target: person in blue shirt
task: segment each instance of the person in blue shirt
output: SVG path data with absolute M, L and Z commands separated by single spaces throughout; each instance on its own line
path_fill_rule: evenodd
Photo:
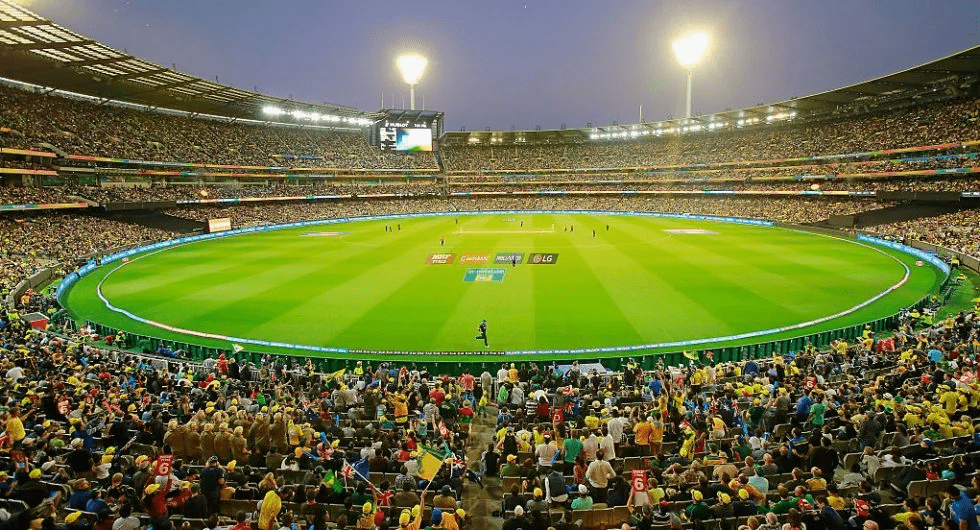
M 659 397 L 661 394 L 663 389 L 663 385 L 661 380 L 659 376 L 657 376 L 648 385 L 652 393 L 655 397 Z
M 104 511 L 109 511 L 109 506 L 101 497 L 101 489 L 97 489 L 93 491 L 92 495 L 87 502 L 85 506 L 85 511 L 98 514 Z
M 802 423 L 806 420 L 810 413 L 810 408 L 814 402 L 809 393 L 806 393 L 801 396 L 797 403 L 796 410 L 796 416 L 798 423 Z
M 90 484 L 88 480 L 83 478 L 76 482 L 74 492 L 70 497 L 68 502 L 70 510 L 76 510 L 80 511 L 85 510 L 88 502 L 92 497 L 90 490 Z
M 743 370 L 743 377 L 754 378 L 759 372 L 759 367 L 756 361 L 750 359 L 745 363 Z
M 81 439 L 83 442 L 83 447 L 87 450 L 92 451 L 94 448 L 94 439 L 92 435 L 88 433 L 85 428 L 85 424 L 80 422 L 75 426 L 75 430 L 72 432 L 71 439 Z
M 956 528 L 960 530 L 980 530 L 980 525 L 977 520 L 977 513 L 973 504 L 967 496 L 958 488 L 954 485 L 950 485 L 946 491 L 947 495 L 951 502 L 950 507 L 951 520 Z
M 826 496 L 821 495 L 816 500 L 816 506 L 819 511 L 819 515 L 827 530 L 844 530 L 846 527 L 845 523 L 839 512 L 829 505 L 828 500 Z

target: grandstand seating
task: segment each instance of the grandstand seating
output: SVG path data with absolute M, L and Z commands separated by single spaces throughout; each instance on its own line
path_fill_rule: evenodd
M 104 509 L 131 503 L 142 525 L 215 528 L 215 522 L 174 505 L 168 522 L 142 493 L 149 464 L 136 459 L 174 453 L 182 460 L 174 482 L 209 488 L 205 495 L 222 494 L 200 476 L 209 465 L 188 448 L 193 437 L 236 441 L 255 451 L 234 492 L 206 511 L 228 527 L 239 512 L 257 513 L 257 500 L 282 499 L 281 521 L 305 519 L 316 530 L 341 525 L 374 528 L 374 523 L 353 521 L 370 495 L 347 486 L 334 490 L 323 480 L 376 451 L 387 458 L 366 477 L 382 494 L 383 527 L 396 527 L 402 507 L 383 504 L 402 482 L 426 499 L 420 521 L 430 521 L 436 492 L 445 484 L 468 511 L 477 479 L 497 497 L 516 488 L 522 509 L 530 513 L 536 486 L 543 487 L 537 465 L 498 480 L 482 448 L 533 460 L 544 439 L 513 450 L 494 433 L 512 426 L 518 432 L 607 438 L 613 407 L 628 419 L 611 464 L 618 479 L 644 469 L 665 487 L 666 510 L 679 512 L 697 503 L 689 491 L 734 493 L 747 487 L 713 477 L 723 462 L 709 458 L 696 480 L 678 479 L 716 446 L 741 469 L 743 440 L 756 458 L 776 457 L 776 471 L 764 473 L 770 488 L 757 500 L 764 510 L 782 499 L 777 485 L 815 477 L 806 471 L 833 455 L 829 483 L 839 483 L 844 515 L 862 521 L 854 501 L 877 498 L 873 517 L 883 525 L 909 509 L 895 500 L 941 498 L 951 483 L 977 494 L 980 332 L 978 311 L 962 313 L 923 331 L 910 317 L 895 332 L 896 350 L 879 350 L 874 338 L 824 351 L 797 352 L 796 358 L 762 360 L 758 378 L 742 374 L 747 364 L 557 377 L 532 365 L 480 376 L 474 388 L 489 398 L 489 416 L 468 424 L 454 414 L 463 403 L 461 380 L 392 366 L 366 368 L 364 373 L 318 374 L 273 357 L 243 373 L 224 359 L 199 363 L 121 351 L 88 331 L 57 327 L 44 332 L 30 330 L 20 316 L 31 311 L 55 313 L 57 302 L 45 294 L 17 291 L 25 279 L 41 271 L 63 276 L 90 257 L 108 250 L 176 237 L 177 232 L 105 215 L 112 207 L 146 209 L 195 222 L 229 216 L 235 226 L 394 213 L 506 210 L 639 210 L 761 218 L 804 225 L 923 200 L 913 194 L 955 205 L 954 212 L 865 228 L 889 238 L 924 242 L 972 256 L 980 255 L 980 164 L 980 100 L 972 98 L 818 121 L 622 141 L 542 145 L 444 146 L 444 169 L 432 154 L 392 154 L 373 149 L 359 132 L 194 119 L 33 93 L 0 86 L 0 202 L 11 212 L 0 212 L 0 296 L 5 436 L 0 436 L 0 504 L 10 516 L 0 528 L 52 527 L 78 512 L 66 530 L 111 527 L 117 515 Z M 605 530 L 627 524 L 648 527 L 656 509 L 632 512 L 619 500 L 572 511 L 557 499 L 532 526 Z M 451 433 L 446 444 L 456 458 L 428 485 L 399 471 L 419 443 L 442 441 L 417 415 L 445 420 Z M 632 430 L 657 411 L 665 415 L 664 441 L 657 455 L 644 455 Z M 570 405 L 561 427 L 536 419 L 534 404 L 511 390 L 543 391 L 547 407 Z M 415 438 L 376 417 L 377 411 L 394 418 L 399 393 L 409 399 Z M 748 517 L 713 517 L 705 521 L 677 521 L 679 528 L 733 530 L 749 524 Z M 822 426 L 792 405 L 820 395 L 833 403 Z M 87 494 L 82 478 L 99 483 L 108 505 L 76 502 Z M 453 395 L 451 411 L 427 403 L 437 381 Z M 913 459 L 889 467 L 877 465 L 895 448 Z M 925 480 L 914 459 L 950 472 Z M 727 435 L 712 438 L 708 421 L 717 414 Z M 679 392 L 677 402 L 655 392 L 653 381 Z M 613 497 L 602 484 L 590 484 L 588 496 Z M 520 517 L 512 508 L 499 510 L 504 521 Z M 565 486 L 583 483 L 575 474 L 564 474 Z M 810 525 L 821 526 L 819 517 L 804 508 Z M 230 482 L 229 457 L 218 460 Z M 687 392 L 694 383 L 711 398 Z M 384 394 L 367 391 L 376 379 Z M 177 486 L 175 505 L 187 497 Z M 828 449 L 813 450 L 829 436 Z M 804 389 L 811 374 L 815 391 Z

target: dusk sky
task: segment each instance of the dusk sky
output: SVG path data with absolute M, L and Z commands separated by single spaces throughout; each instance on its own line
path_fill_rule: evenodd
M 803 96 L 891 73 L 980 44 L 980 4 L 975 0 L 831 0 L 827 1 L 759 0 L 649 0 L 645 1 L 525 0 L 467 1 L 311 0 L 19 0 L 31 10 L 111 46 L 179 70 L 230 85 L 307 102 L 327 102 L 369 110 L 381 109 L 382 91 L 386 108 L 407 106 L 408 90 L 395 68 L 394 59 L 400 49 L 417 49 L 429 58 L 429 66 L 417 89 L 417 106 L 446 112 L 446 130 L 519 129 L 573 127 L 638 121 L 640 104 L 646 121 L 684 114 L 685 73 L 674 57 L 669 43 L 689 30 L 703 30 L 711 36 L 710 51 L 694 73 L 694 113 L 708 113 Z

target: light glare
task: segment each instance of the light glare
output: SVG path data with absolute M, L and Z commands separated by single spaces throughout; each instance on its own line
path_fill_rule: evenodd
M 416 85 L 421 78 L 427 65 L 427 59 L 419 54 L 406 54 L 397 58 L 397 65 L 402 75 L 405 82 L 410 85 Z
M 707 48 L 708 44 L 708 38 L 706 34 L 702 33 L 695 33 L 673 41 L 673 49 L 679 63 L 683 66 L 692 67 L 699 62 Z

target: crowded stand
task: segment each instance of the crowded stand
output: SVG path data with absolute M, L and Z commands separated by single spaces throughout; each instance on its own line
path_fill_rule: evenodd
M 644 167 L 761 160 L 862 152 L 969 141 L 980 139 L 980 100 L 969 99 L 954 103 L 946 102 L 890 112 L 801 125 L 771 125 L 740 130 L 676 135 L 671 134 L 658 138 L 611 142 L 592 140 L 577 144 L 535 145 L 510 146 L 448 145 L 441 150 L 447 171 L 532 170 L 541 169 Z
M 0 204 L 28 204 L 73 202 L 83 193 L 80 189 L 67 186 L 40 186 L 36 187 L 14 186 L 0 186 Z
M 263 185 L 217 186 L 178 185 L 146 187 L 87 187 L 81 192 L 85 197 L 101 203 L 198 200 L 322 196 L 386 193 L 403 194 L 431 192 L 439 192 L 440 188 L 425 184 L 363 184 L 355 182 L 345 183 L 332 182 L 319 184 L 295 184 L 267 186 Z
M 2 296 L 6 297 L 10 289 L 20 281 L 48 267 L 71 267 L 77 259 L 91 256 L 98 252 L 176 237 L 176 233 L 149 228 L 135 224 L 79 215 L 49 214 L 44 215 L 0 216 L 0 239 L 3 247 L 0 253 Z
M 898 205 L 875 197 L 819 196 L 819 191 L 980 192 L 980 180 L 973 173 L 903 176 L 904 172 L 974 168 L 978 152 L 938 148 L 926 156 L 775 165 L 774 159 L 852 153 L 980 140 L 980 99 L 963 99 L 877 114 L 637 140 L 524 146 L 442 146 L 446 172 L 434 183 L 394 179 L 381 184 L 341 178 L 313 184 L 269 184 L 287 177 L 272 170 L 255 185 L 216 185 L 187 174 L 180 185 L 137 174 L 133 167 L 87 168 L 125 185 L 28 186 L 6 176 L 0 193 L 3 206 L 88 201 L 101 205 L 83 213 L 16 212 L 0 214 L 0 362 L 5 377 L 0 389 L 0 529 L 79 530 L 444 530 L 495 528 L 520 530 L 980 530 L 980 308 L 939 317 L 937 306 L 903 312 L 893 333 L 879 337 L 868 328 L 858 340 L 719 363 L 712 352 L 687 352 L 681 366 L 631 359 L 616 373 L 596 364 L 496 363 L 481 373 L 432 373 L 411 363 L 355 361 L 348 370 L 319 374 L 312 359 L 223 355 L 196 363 L 164 342 L 154 351 L 122 351 L 126 332 L 107 336 L 54 319 L 49 330 L 33 329 L 22 316 L 32 311 L 55 315 L 58 301 L 40 291 L 10 296 L 19 282 L 48 267 L 65 274 L 95 254 L 187 235 L 92 215 L 106 204 L 349 195 L 356 198 L 181 205 L 161 212 L 169 217 L 200 222 L 228 217 L 234 228 L 312 220 L 410 213 L 519 210 L 649 212 L 765 219 L 802 225 Z M 438 169 L 433 153 L 383 153 L 358 132 L 243 124 L 135 110 L 0 86 L 0 147 L 53 150 L 79 155 L 202 164 L 391 170 Z M 888 238 L 928 242 L 973 255 L 980 255 L 980 209 L 971 209 L 869 228 Z M 684 170 L 664 166 L 741 162 L 746 167 Z M 521 175 L 482 175 L 482 171 L 609 170 Z M 768 196 L 692 195 L 700 190 L 772 193 Z M 50 167 L 7 157 L 0 160 L 6 168 Z M 613 190 L 692 193 L 618 195 Z M 534 194 L 562 190 L 606 193 Z M 474 510 L 494 512 L 477 522 Z
M 618 211 L 655 211 L 668 213 L 768 219 L 797 224 L 808 224 L 827 219 L 832 215 L 840 215 L 884 207 L 890 204 L 869 200 L 810 198 L 735 198 L 638 197 L 626 195 L 622 196 L 569 197 L 549 196 L 455 197 L 448 201 L 441 199 L 403 199 L 392 201 L 340 201 L 306 202 L 295 204 L 254 204 L 229 207 L 209 206 L 188 207 L 166 210 L 169 215 L 200 221 L 212 218 L 231 217 L 234 227 L 328 218 L 419 212 L 519 210 L 587 210 Z
M 951 249 L 972 256 L 980 256 L 980 209 L 969 209 L 932 217 L 924 217 L 909 221 L 880 225 L 866 229 L 901 241 L 917 240 Z
M 309 162 L 319 167 L 386 169 L 436 168 L 435 160 L 431 153 L 399 153 L 383 152 L 370 146 L 362 133 L 322 129 L 238 124 L 142 111 L 49 95 L 42 95 L 11 87 L 0 86 L 0 128 L 8 128 L 18 133 L 0 133 L 0 147 L 32 148 L 50 145 L 69 154 L 142 160 L 214 164 L 276 166 L 282 165 L 281 155 L 297 155 L 307 157 Z
M 662 528 L 879 529 L 975 528 L 980 446 L 973 420 L 980 412 L 976 357 L 980 343 L 976 312 L 955 314 L 928 327 L 917 312 L 908 313 L 890 338 L 867 333 L 853 343 L 835 342 L 829 351 L 780 352 L 769 358 L 716 364 L 708 351 L 684 365 L 643 370 L 631 360 L 622 372 L 609 373 L 575 363 L 564 369 L 532 363 L 504 363 L 497 371 L 448 377 L 397 363 L 361 364 L 349 372 L 319 374 L 307 363 L 269 358 L 260 364 L 221 357 L 198 365 L 134 355 L 111 349 L 116 337 L 94 338 L 86 329 L 65 334 L 32 330 L 9 308 L 0 315 L 6 374 L 1 486 L 5 501 L 0 517 L 3 527 L 81 530 L 93 528 L 350 528 L 369 529 L 462 528 L 468 525 L 466 492 L 485 487 L 500 494 L 501 528 Z

